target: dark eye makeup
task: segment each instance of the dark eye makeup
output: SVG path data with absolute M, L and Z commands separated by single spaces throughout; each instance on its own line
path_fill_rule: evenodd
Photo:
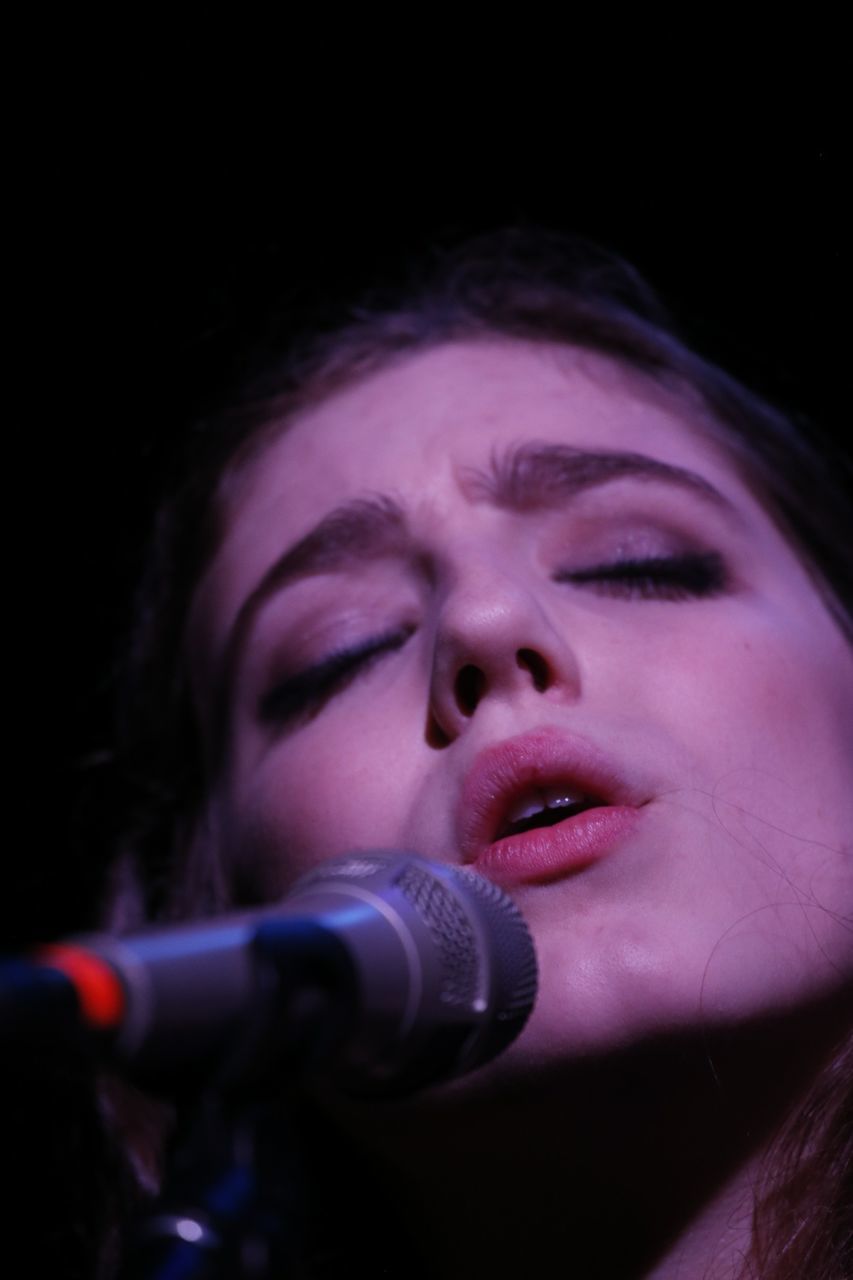
M 340 691 L 384 656 L 401 648 L 414 632 L 415 626 L 407 625 L 364 640 L 354 645 L 330 654 L 314 665 L 278 681 L 260 700 L 259 717 L 262 722 L 276 725 L 287 724 L 308 719 L 318 712 L 329 698 Z
M 619 559 L 576 569 L 561 569 L 554 576 L 555 581 L 591 588 L 599 594 L 630 599 L 673 601 L 716 596 L 725 591 L 729 584 L 729 576 L 722 556 L 716 552 L 697 551 L 670 555 Z
M 596 594 L 625 599 L 676 601 L 713 597 L 728 589 L 729 576 L 722 556 L 715 552 L 696 551 L 669 555 L 621 558 L 575 569 L 560 569 L 553 576 L 553 581 L 593 590 Z M 413 624 L 386 631 L 329 654 L 313 665 L 278 680 L 259 700 L 259 721 L 274 726 L 292 726 L 312 719 L 327 702 L 386 656 L 401 649 L 417 629 Z

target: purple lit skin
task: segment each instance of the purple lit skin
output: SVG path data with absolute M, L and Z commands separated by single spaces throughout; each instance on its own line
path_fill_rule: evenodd
M 271 899 L 310 866 L 358 848 L 407 849 L 451 863 L 472 862 L 509 883 L 534 932 L 543 984 L 534 1017 L 502 1069 L 639 1042 L 663 1030 L 734 1023 L 804 1005 L 853 976 L 849 921 L 853 914 L 853 655 L 796 555 L 706 431 L 698 411 L 603 357 L 495 339 L 438 347 L 402 360 L 308 410 L 251 463 L 229 490 L 229 532 L 195 594 L 189 633 L 199 714 L 225 699 L 227 736 L 206 830 L 217 832 L 223 851 L 239 851 L 238 876 Z M 592 483 L 499 500 L 488 481 L 492 459 L 530 443 L 602 454 L 640 455 L 665 467 L 619 471 Z M 288 569 L 248 618 L 246 604 L 280 558 L 341 504 L 370 499 L 381 515 L 346 552 L 346 538 Z M 563 783 L 597 806 L 559 825 L 502 838 L 507 810 Z M 466 824 L 467 786 L 485 815 L 477 830 Z M 512 872 L 513 838 L 525 863 Z M 634 816 L 609 822 L 609 806 Z

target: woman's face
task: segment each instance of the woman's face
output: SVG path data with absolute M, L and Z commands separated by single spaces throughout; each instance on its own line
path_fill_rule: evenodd
M 686 405 L 601 356 L 497 340 L 447 345 L 408 358 L 307 411 L 255 460 L 232 490 L 228 535 L 196 594 L 189 635 L 200 715 L 209 735 L 222 723 L 221 770 L 207 818 L 246 893 L 269 899 L 315 863 L 358 849 L 412 850 L 449 863 L 469 862 L 510 889 L 531 924 L 542 968 L 541 998 L 518 1052 L 548 1057 L 596 1051 L 685 1026 L 735 1021 L 796 1006 L 838 986 L 853 973 L 853 655 L 789 547 Z

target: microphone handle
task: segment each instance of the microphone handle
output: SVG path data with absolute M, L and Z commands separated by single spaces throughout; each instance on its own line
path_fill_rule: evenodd
M 495 1055 L 518 1034 L 532 1007 L 536 985 L 535 954 L 523 919 L 505 894 L 477 875 L 411 856 L 365 853 L 322 865 L 299 882 L 283 903 L 235 915 L 162 927 L 123 937 L 93 935 L 43 950 L 39 964 L 24 965 L 7 988 L 14 989 L 12 1003 L 37 1023 L 38 1008 L 60 1010 L 67 1024 L 72 993 L 81 1022 L 127 1073 L 147 1087 L 175 1093 L 211 1078 L 221 1087 L 286 1069 L 330 1073 L 345 1092 L 395 1094 L 462 1073 Z

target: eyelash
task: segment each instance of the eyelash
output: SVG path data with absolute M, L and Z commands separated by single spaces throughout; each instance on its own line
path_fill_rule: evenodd
M 414 627 L 406 627 L 367 639 L 349 648 L 330 654 L 315 665 L 284 679 L 261 698 L 259 710 L 261 720 L 268 723 L 282 724 L 310 718 L 322 709 L 325 702 L 332 696 L 341 691 L 353 680 L 364 673 L 380 658 L 401 648 L 414 632 Z
M 623 598 L 674 601 L 715 596 L 726 589 L 727 575 L 722 558 L 716 553 L 692 553 L 676 556 L 629 559 L 578 570 L 560 570 L 553 580 L 579 586 L 592 586 L 598 594 Z M 326 702 L 383 657 L 402 648 L 414 632 L 414 627 L 408 626 L 369 638 L 347 649 L 332 653 L 315 665 L 284 679 L 262 697 L 259 706 L 260 720 L 279 725 L 310 719 L 320 711 Z
M 561 570 L 555 576 L 555 581 L 580 586 L 591 586 L 600 594 L 624 598 L 675 601 L 716 596 L 726 589 L 728 580 L 723 558 L 716 552 L 698 552 L 679 555 L 622 560 L 577 570 Z

